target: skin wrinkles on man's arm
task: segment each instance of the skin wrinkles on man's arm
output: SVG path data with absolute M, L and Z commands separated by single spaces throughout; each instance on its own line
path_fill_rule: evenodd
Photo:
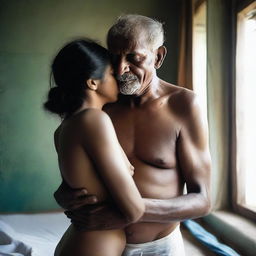
M 139 222 L 151 222 L 166 223 L 185 220 L 186 219 L 197 218 L 208 214 L 210 210 L 210 178 L 211 162 L 208 144 L 208 137 L 207 122 L 203 118 L 197 101 L 194 94 L 190 92 L 185 95 L 187 103 L 183 102 L 184 106 L 186 106 L 186 111 L 183 123 L 177 142 L 177 153 L 179 165 L 187 186 L 187 194 L 170 199 L 144 199 L 146 210 Z
M 211 161 L 208 146 L 208 132 L 206 122 L 203 120 L 200 109 L 194 94 L 190 92 L 186 93 L 187 103 L 182 100 L 182 104 L 186 107 L 186 112 L 184 118 L 183 117 L 184 122 L 177 141 L 177 154 L 180 167 L 187 186 L 187 193 L 188 194 L 169 199 L 157 199 L 143 198 L 146 208 L 145 212 L 139 222 L 148 222 L 167 223 L 181 221 L 186 219 L 197 218 L 206 215 L 210 209 L 210 201 L 209 194 Z M 96 227 L 90 227 L 90 223 L 104 222 L 104 215 L 103 210 L 100 209 L 95 212 L 86 212 L 80 209 L 70 216 L 72 218 L 81 220 L 81 225 L 83 225 L 83 219 L 85 215 L 90 216 L 90 220 L 85 223 L 87 229 L 94 228 Z M 113 217 L 112 222 L 108 228 L 112 225 L 116 227 L 118 226 Z
M 181 174 L 186 182 L 188 194 L 165 200 L 144 198 L 146 209 L 145 213 L 140 220 L 142 222 L 160 222 L 168 223 L 175 221 L 179 221 L 190 218 L 196 218 L 205 215 L 209 212 L 210 205 L 209 200 L 210 160 L 206 125 L 202 121 L 200 111 L 194 99 L 193 92 L 186 90 L 186 95 L 185 99 L 181 98 L 180 100 L 183 105 L 183 109 L 187 110 L 186 114 L 187 114 L 186 118 L 183 118 L 183 126 L 180 132 L 177 142 L 177 153 L 179 165 L 179 171 L 181 170 Z M 91 223 L 104 222 L 104 214 L 100 215 L 100 209 L 96 214 L 92 214 L 90 221 Z M 85 213 L 87 216 L 91 213 L 82 211 L 87 207 L 83 207 L 76 211 L 72 218 L 80 218 L 81 220 Z M 87 195 L 83 199 L 79 200 L 80 205 L 82 205 L 82 201 L 87 199 Z M 91 224 L 87 221 L 85 224 L 86 228 Z M 74 210 L 76 204 L 72 202 Z M 179 114 L 176 118 L 180 120 Z

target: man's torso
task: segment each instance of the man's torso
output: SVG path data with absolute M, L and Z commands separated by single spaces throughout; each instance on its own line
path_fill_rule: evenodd
M 180 102 L 175 102 L 180 98 L 175 95 L 180 92 L 180 88 L 171 86 L 165 94 L 154 100 L 148 102 L 138 107 L 132 107 L 127 104 L 123 104 L 117 103 L 107 108 L 107 112 L 110 116 L 112 120 L 120 143 L 132 165 L 135 167 L 134 180 L 143 198 L 166 199 L 172 198 L 182 194 L 184 185 L 176 153 L 176 143 L 178 138 L 182 123 L 180 119 L 180 113 L 182 105 Z M 168 224 L 164 223 L 141 223 L 133 224 L 126 228 L 127 243 L 142 243 L 165 237 L 179 224 L 173 222 Z

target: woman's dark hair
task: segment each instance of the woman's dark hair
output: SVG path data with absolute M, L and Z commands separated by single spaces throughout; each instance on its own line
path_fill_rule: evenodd
M 60 115 L 61 117 L 70 115 L 78 109 L 82 104 L 84 100 L 84 92 L 86 80 L 90 79 L 102 79 L 104 75 L 106 68 L 110 63 L 110 56 L 108 50 L 91 40 L 87 39 L 79 39 L 69 43 L 62 48 L 54 59 L 51 68 L 51 77 L 53 76 L 56 86 L 51 88 L 48 94 L 48 99 L 44 104 L 45 109 L 53 113 Z

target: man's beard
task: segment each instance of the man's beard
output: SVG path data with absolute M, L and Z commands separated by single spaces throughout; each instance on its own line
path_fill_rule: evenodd
M 127 73 L 125 73 L 125 74 L 117 76 L 116 78 L 118 82 L 120 93 L 124 95 L 132 95 L 141 88 L 141 85 L 138 79 L 138 77 L 133 74 Z

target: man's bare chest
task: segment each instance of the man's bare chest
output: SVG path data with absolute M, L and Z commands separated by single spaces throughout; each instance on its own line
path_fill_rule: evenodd
M 117 114 L 111 117 L 120 143 L 129 159 L 136 158 L 151 165 L 154 165 L 163 168 L 171 168 L 176 165 L 176 144 L 180 128 L 178 121 L 168 112 L 164 109 L 157 111 L 142 110 L 130 111 L 121 111 Z

